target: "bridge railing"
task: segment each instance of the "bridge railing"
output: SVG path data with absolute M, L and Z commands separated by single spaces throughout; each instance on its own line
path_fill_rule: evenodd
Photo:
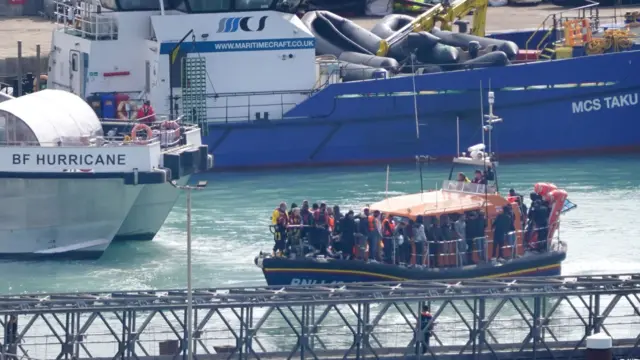
M 327 358 L 369 359 L 376 358 L 397 359 L 414 358 L 417 343 L 424 347 L 425 331 L 431 329 L 429 343 L 424 354 L 418 349 L 421 358 L 460 359 L 584 358 L 586 337 L 597 332 L 613 338 L 614 356 L 618 358 L 636 358 L 640 356 L 637 338 L 640 331 L 640 276 L 636 274 L 614 274 L 610 275 L 582 275 L 546 278 L 479 279 L 302 286 L 205 288 L 193 290 L 193 329 L 185 329 L 186 291 L 181 289 L 0 296 L 0 314 L 14 329 L 4 341 L 2 352 L 42 359 L 62 358 L 85 359 L 89 358 L 152 359 L 161 355 L 165 358 L 186 356 L 186 331 L 191 330 L 194 338 L 193 350 L 197 359 L 288 358 L 292 359 Z M 418 318 L 424 304 L 429 306 L 433 318 L 425 327 L 419 326 Z
M 79 0 L 81 1 L 54 1 L 54 19 L 56 23 L 60 25 L 64 32 L 75 36 L 97 40 L 114 40 L 118 38 L 118 26 L 116 18 L 109 12 L 104 12 L 91 2 Z

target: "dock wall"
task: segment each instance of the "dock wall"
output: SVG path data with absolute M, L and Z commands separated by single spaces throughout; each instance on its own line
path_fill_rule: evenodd
M 193 350 L 196 358 L 201 359 L 397 359 L 435 358 L 448 360 L 529 359 L 586 359 L 586 339 L 593 334 L 605 334 L 613 340 L 615 358 L 640 358 L 640 274 L 575 277 L 363 284 L 307 286 L 199 289 L 193 291 Z M 4 344 L 5 353 L 31 359 L 168 359 L 185 358 L 187 351 L 186 290 L 169 290 L 0 296 L 0 317 L 4 326 L 12 314 L 17 318 L 17 335 Z M 426 327 L 416 326 L 424 305 L 429 305 L 433 320 Z M 432 324 L 428 347 L 416 354 L 416 347 L 425 347 L 425 332 Z
M 22 58 L 22 70 L 23 74 L 30 72 L 36 74 L 39 69 L 41 74 L 46 74 L 48 65 L 48 53 L 40 57 L 40 66 L 38 67 L 37 56 L 26 56 Z M 16 77 L 18 74 L 18 57 L 10 57 L 6 58 L 0 59 L 0 81 L 5 81 L 10 78 Z

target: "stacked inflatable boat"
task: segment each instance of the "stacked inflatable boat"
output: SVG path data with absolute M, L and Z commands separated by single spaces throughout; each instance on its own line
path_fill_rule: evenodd
M 351 21 L 327 11 L 313 11 L 305 14 L 302 20 L 316 38 L 316 55 L 333 55 L 339 60 L 341 67 L 341 74 L 343 81 L 352 81 L 391 76 L 400 73 L 416 73 L 420 74 L 463 69 L 507 65 L 515 58 L 519 50 L 516 44 L 512 42 L 480 37 L 468 34 L 434 29 L 430 32 L 413 32 L 390 47 L 387 57 L 375 56 L 381 40 L 387 38 L 415 19 L 409 15 L 394 14 L 385 16 L 370 32 Z

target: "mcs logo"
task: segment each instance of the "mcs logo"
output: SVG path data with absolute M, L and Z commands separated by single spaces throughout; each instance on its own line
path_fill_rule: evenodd
M 249 26 L 249 20 L 254 17 L 236 17 L 222 18 L 219 23 L 219 27 L 217 33 L 231 33 L 236 32 L 240 29 L 245 32 L 251 32 L 255 31 L 259 32 L 264 30 L 266 22 L 267 16 L 263 16 L 259 19 L 257 28 L 253 31 Z

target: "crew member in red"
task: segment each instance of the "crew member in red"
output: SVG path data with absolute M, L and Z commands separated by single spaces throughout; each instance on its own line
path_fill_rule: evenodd
M 288 222 L 288 231 L 287 235 L 288 245 L 287 247 L 292 246 L 299 246 L 300 244 L 302 226 L 302 217 L 300 214 L 300 208 L 296 207 L 292 207 L 289 217 Z
M 281 254 L 286 248 L 286 232 L 288 221 L 287 210 L 287 206 L 285 202 L 282 202 L 279 207 L 274 210 L 272 214 L 272 224 L 275 228 L 274 235 L 274 239 L 275 243 L 273 249 L 274 255 Z
M 321 254 L 325 254 L 327 249 L 329 234 L 328 225 L 329 227 L 329 222 L 327 208 L 325 203 L 321 203 L 319 207 L 317 207 L 317 204 L 312 205 L 314 209 L 313 214 L 314 224 L 315 228 L 314 233 L 314 239 L 312 243 L 315 248 L 320 251 Z
M 137 118 L 140 122 L 148 124 L 153 124 L 156 120 L 154 111 L 150 104 L 150 101 L 146 100 L 145 100 L 142 107 L 139 108 L 137 114 Z
M 394 243 L 393 239 L 395 230 L 395 225 L 393 222 L 393 216 L 389 213 L 385 218 L 382 223 L 383 239 L 383 249 L 384 257 L 383 261 L 387 263 L 394 263 L 393 255 Z

